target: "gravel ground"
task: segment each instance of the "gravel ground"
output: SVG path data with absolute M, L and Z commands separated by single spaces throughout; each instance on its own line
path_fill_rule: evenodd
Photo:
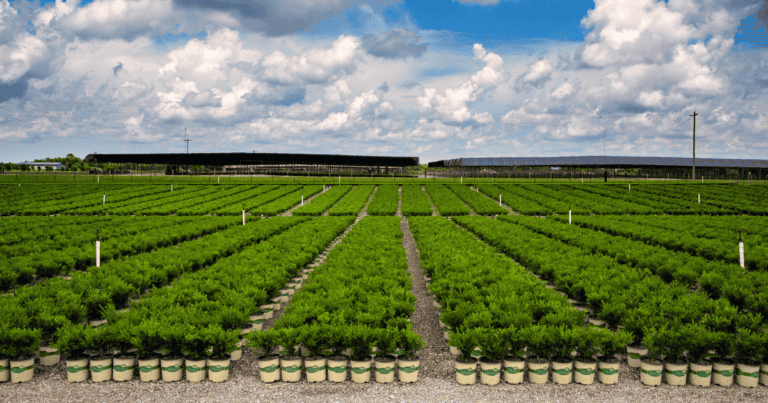
M 447 189 L 461 202 L 469 209 L 470 213 L 469 215 L 472 216 L 478 215 L 472 208 L 471 206 L 455 194 L 455 192 L 448 187 L 446 185 L 446 189 Z
M 503 203 L 502 202 L 502 207 L 509 211 L 509 214 L 514 214 L 519 215 L 519 213 L 514 212 L 511 207 Z M 486 198 L 495 202 L 497 202 L 496 200 L 492 198 L 481 192 L 478 192 L 478 193 Z M 477 188 L 473 186 L 470 186 L 471 189 L 476 191 Z
M 401 210 L 402 197 L 401 194 L 402 188 L 400 185 L 398 188 L 398 206 L 396 214 L 396 216 L 402 218 L 403 216 Z
M 439 216 L 441 215 L 437 212 L 436 208 L 429 195 L 426 191 L 424 186 L 422 185 L 421 187 L 423 192 L 424 192 L 431 206 L 432 210 L 433 211 L 432 216 Z
M 453 358 L 439 326 L 437 309 L 432 306 L 418 258 L 418 249 L 406 220 L 402 220 L 400 225 L 404 233 L 403 245 L 407 253 L 410 272 L 412 276 L 412 292 L 418 297 L 412 317 L 415 331 L 424 338 L 427 345 L 419 354 L 421 361 L 418 383 L 410 384 L 378 384 L 374 382 L 360 385 L 350 381 L 340 384 L 326 382 L 319 384 L 307 383 L 304 376 L 297 384 L 281 382 L 266 384 L 260 381 L 257 361 L 249 347 L 244 347 L 242 359 L 232 363 L 228 382 L 213 383 L 208 380 L 194 384 L 184 381 L 169 383 L 161 382 L 145 383 L 138 381 L 138 375 L 131 382 L 67 383 L 64 362 L 52 367 L 46 367 L 35 364 L 35 376 L 31 382 L 22 384 L 0 383 L 0 402 L 93 402 L 97 401 L 128 402 L 367 402 L 481 402 L 630 402 L 634 403 L 695 401 L 700 402 L 768 402 L 768 388 L 761 386 L 755 389 L 713 386 L 706 389 L 693 386 L 674 387 L 664 384 L 657 387 L 647 387 L 640 383 L 638 369 L 628 367 L 624 356 L 618 385 L 603 385 L 597 382 L 592 385 L 557 385 L 550 383 L 541 386 L 527 382 L 517 385 L 501 384 L 490 386 L 478 384 L 467 386 L 457 385 L 454 375 Z M 264 327 L 269 328 L 274 320 L 265 321 Z M 285 307 L 276 313 L 276 320 L 284 311 Z

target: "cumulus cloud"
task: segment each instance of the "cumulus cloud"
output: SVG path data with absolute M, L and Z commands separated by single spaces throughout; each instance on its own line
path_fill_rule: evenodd
M 538 88 L 542 87 L 551 77 L 551 75 L 555 70 L 555 66 L 551 63 L 549 59 L 544 58 L 532 63 L 524 73 L 518 77 L 515 87 L 518 89 L 522 89 L 528 87 L 528 86 Z
M 410 89 L 415 88 L 413 87 L 418 87 L 421 85 L 417 82 L 413 81 L 408 80 L 410 81 L 406 81 L 399 85 L 399 88 Z
M 113 38 L 117 37 L 130 40 L 142 34 L 167 30 L 173 17 L 172 0 L 96 0 L 82 7 L 75 8 L 70 12 L 58 17 L 58 25 L 64 29 L 86 38 Z
M 391 59 L 405 59 L 408 57 L 419 58 L 426 52 L 428 45 L 424 43 L 420 43 L 420 37 L 417 32 L 397 28 L 377 35 L 366 35 L 363 39 L 362 45 L 366 52 L 374 56 Z
M 263 69 L 263 77 L 267 80 L 284 85 L 295 85 L 318 84 L 330 82 L 354 71 L 356 67 L 354 62 L 360 56 L 360 40 L 354 37 L 341 35 L 330 48 L 322 49 L 312 49 L 300 55 L 289 57 L 277 49 L 265 57 L 261 62 Z

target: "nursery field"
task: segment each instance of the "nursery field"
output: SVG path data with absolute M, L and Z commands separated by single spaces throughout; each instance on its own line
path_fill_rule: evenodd
M 733 185 L 489 184 L 246 184 L 174 185 L 76 183 L 67 185 L 0 185 L 0 400 L 90 400 L 71 388 L 79 384 L 94 394 L 109 393 L 119 399 L 177 401 L 190 394 L 208 401 L 213 390 L 226 400 L 277 400 L 358 401 L 368 398 L 395 398 L 415 401 L 528 399 L 610 401 L 620 396 L 635 400 L 666 401 L 695 398 L 711 401 L 766 401 L 768 394 L 768 211 L 765 187 Z

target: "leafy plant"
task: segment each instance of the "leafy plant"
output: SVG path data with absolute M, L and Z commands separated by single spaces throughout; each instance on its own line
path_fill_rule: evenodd
M 483 329 L 478 338 L 479 346 L 482 353 L 486 360 L 490 362 L 499 362 L 508 352 L 510 344 L 509 339 L 506 338 L 504 332 L 498 329 Z
M 186 353 L 186 358 L 193 360 L 201 360 L 208 356 L 208 350 L 211 346 L 204 332 L 204 328 L 200 329 L 194 327 L 190 327 L 185 334 L 182 343 L 183 349 Z
M 764 332 L 759 333 L 746 328 L 738 328 L 737 341 L 735 349 L 735 358 L 738 363 L 754 365 L 759 364 L 762 357 L 766 350 L 766 344 L 768 341 L 768 335 Z
M 161 325 L 158 321 L 149 319 L 151 320 L 146 320 L 134 327 L 133 335 L 131 338 L 131 343 L 138 353 L 138 357 L 141 359 L 150 358 L 155 355 L 155 350 L 159 349 L 163 344 L 163 340 L 160 334 Z
M 659 328 L 654 327 L 652 328 L 644 328 L 644 336 L 642 344 L 649 350 L 647 355 L 650 360 L 656 362 L 661 361 L 660 358 L 664 351 L 664 346 L 661 332 Z
M 716 340 L 714 332 L 708 329 L 702 323 L 694 323 L 686 326 L 685 336 L 687 341 L 687 354 L 688 358 L 691 363 L 704 363 L 710 356 L 709 351 L 716 347 L 714 344 Z
M 573 328 L 560 327 L 555 329 L 555 333 L 557 341 L 554 346 L 552 359 L 557 362 L 561 362 L 565 363 L 573 361 L 573 353 L 578 344 L 579 331 Z
M 400 341 L 401 333 L 398 328 L 383 328 L 375 330 L 375 343 L 377 350 L 377 356 L 381 357 L 382 356 L 392 355 L 399 345 L 396 344 Z
M 546 326 L 535 325 L 529 328 L 528 333 L 529 337 L 528 341 L 529 355 L 542 359 L 548 360 L 556 352 L 557 334 L 557 328 Z
M 235 330 L 224 330 L 220 325 L 210 325 L 204 329 L 203 333 L 205 336 L 207 341 L 212 348 L 212 357 L 220 358 L 230 353 L 236 349 L 236 345 L 239 341 L 238 336 L 240 332 Z
M 478 329 L 465 329 L 461 333 L 457 332 L 451 332 L 450 334 L 449 345 L 454 347 L 459 350 L 461 361 L 472 361 L 472 353 L 478 345 L 480 338 L 480 334 Z
M 39 329 L 11 328 L 10 330 L 4 329 L 5 337 L 5 354 L 12 359 L 26 358 L 34 355 L 34 354 L 39 348 L 42 335 L 42 331 Z
M 300 335 L 299 340 L 306 352 L 306 356 L 309 358 L 317 357 L 322 355 L 323 350 L 326 346 L 326 329 L 330 326 L 318 324 L 312 324 L 299 329 Z
M 254 351 L 261 351 L 261 357 L 271 356 L 277 346 L 280 342 L 275 331 L 254 331 L 246 335 L 247 343 L 251 345 Z
M 736 341 L 732 333 L 722 332 L 714 332 L 713 339 L 714 360 L 719 361 L 729 361 L 728 357 L 734 354 Z
M 297 350 L 297 346 L 301 339 L 301 334 L 300 330 L 296 328 L 286 327 L 281 327 L 283 328 L 275 329 L 279 343 L 282 348 L 282 352 L 281 355 L 287 357 L 293 357 L 298 355 Z
M 113 327 L 109 326 L 100 329 L 92 326 L 86 329 L 86 339 L 90 349 L 96 351 L 98 355 L 103 357 L 112 355 L 115 343 L 115 331 Z
M 160 335 L 163 341 L 161 346 L 168 351 L 168 357 L 179 357 L 183 356 L 182 352 L 184 345 L 186 334 L 191 330 L 191 326 L 179 323 L 167 323 L 161 328 Z
M 133 346 L 131 342 L 132 332 L 130 323 L 127 316 L 120 319 L 110 319 L 110 324 L 109 328 L 113 331 L 113 342 L 114 348 L 118 350 L 118 356 L 126 356 L 128 355 L 127 351 L 131 349 Z
M 413 332 L 411 328 L 400 330 L 399 345 L 403 350 L 403 356 L 407 359 L 411 359 L 415 358 L 416 352 L 421 349 L 426 345 L 421 336 Z
M 236 310 L 235 308 L 225 308 L 218 313 L 218 317 L 219 323 L 224 330 L 241 330 L 243 326 L 247 324 L 249 320 L 249 316 L 245 312 Z
M 605 332 L 601 347 L 603 357 L 615 358 L 618 353 L 622 351 L 625 351 L 627 344 L 631 342 L 633 338 L 632 334 L 622 329 L 614 332 Z
M 351 350 L 351 360 L 362 361 L 372 354 L 372 348 L 375 343 L 375 334 L 370 327 L 359 325 L 348 327 L 347 330 L 346 341 Z
M 78 358 L 84 356 L 84 352 L 88 346 L 86 326 L 78 324 L 68 323 L 65 326 L 56 331 L 55 336 L 56 341 L 53 345 L 63 354 L 65 354 L 70 358 Z
M 509 355 L 521 360 L 525 357 L 525 348 L 528 344 L 529 336 L 528 328 L 514 328 L 513 327 L 500 330 L 500 337 L 506 340 L 509 348 Z
M 601 350 L 603 345 L 604 333 L 609 332 L 605 329 L 590 326 L 585 328 L 575 328 L 574 330 L 576 334 L 576 344 L 575 348 L 577 352 L 577 359 L 584 360 L 592 360 Z

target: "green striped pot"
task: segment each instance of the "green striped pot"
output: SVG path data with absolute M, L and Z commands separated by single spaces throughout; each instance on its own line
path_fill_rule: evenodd
M 651 386 L 656 386 L 660 385 L 662 381 L 662 377 L 664 366 L 663 364 L 658 364 L 642 361 L 641 364 L 640 375 L 641 381 L 644 385 Z
M 91 378 L 93 382 L 101 382 L 108 381 L 112 379 L 113 366 L 112 365 L 112 357 L 101 357 L 97 358 L 92 358 L 89 364 L 90 366 Z
M 10 360 L 6 358 L 0 358 L 0 382 L 6 382 L 10 380 Z
M 374 361 L 375 382 L 379 383 L 390 383 L 394 381 L 395 375 L 395 365 L 396 361 L 393 356 L 386 356 L 379 358 L 378 356 Z
M 468 363 L 462 362 L 457 359 L 455 362 L 456 380 L 461 385 L 474 385 L 476 382 L 476 376 L 477 362 L 474 360 Z
M 628 365 L 633 368 L 639 368 L 641 365 L 641 358 L 647 354 L 647 348 L 640 346 L 627 346 L 627 357 Z
M 134 373 L 136 367 L 135 362 L 135 357 L 113 357 L 113 368 L 112 379 L 115 381 L 130 381 L 133 379 Z
M 208 359 L 208 377 L 210 381 L 215 382 L 223 382 L 228 380 L 230 368 L 230 356 L 226 353 L 224 357 L 216 358 L 217 359 L 211 358 Z
M 266 357 L 260 357 L 258 360 L 260 378 L 262 382 L 267 383 L 271 383 L 280 380 L 280 362 L 279 357 L 275 356 L 268 356 Z
M 35 356 L 29 357 L 31 358 L 20 360 L 10 360 L 10 364 L 11 380 L 12 383 L 22 383 L 29 382 L 33 378 L 34 372 L 34 364 Z
M 505 382 L 512 384 L 520 384 L 523 382 L 525 373 L 526 366 L 525 360 L 520 360 L 513 358 L 507 359 L 505 358 L 503 362 L 503 373 Z
M 350 369 L 352 381 L 356 383 L 366 383 L 370 381 L 372 364 L 372 358 L 367 360 L 360 361 L 350 360 Z
M 206 376 L 207 368 L 207 360 L 205 359 L 196 360 L 192 359 L 185 359 L 185 377 L 188 382 L 199 382 L 204 380 Z
M 490 385 L 495 385 L 500 382 L 501 374 L 502 362 L 485 362 L 481 360 L 480 363 L 480 378 L 481 384 Z
M 674 386 L 683 386 L 686 384 L 688 373 L 688 363 L 681 364 L 677 364 L 668 362 L 664 364 L 664 379 L 667 384 Z
M 183 374 L 183 366 L 184 360 L 181 358 L 176 358 L 170 357 L 161 359 L 161 370 L 162 380 L 165 382 L 172 382 L 181 381 Z
M 712 364 L 702 364 L 690 363 L 689 366 L 688 378 L 688 382 L 692 385 L 703 387 L 708 387 L 711 385 L 712 371 Z
M 618 360 L 615 362 L 608 362 L 598 361 L 598 373 L 597 373 L 599 382 L 603 384 L 618 384 L 620 364 Z
M 38 353 L 39 355 L 39 363 L 44 366 L 52 366 L 57 365 L 60 361 L 61 355 L 58 349 L 52 347 L 46 346 L 41 346 Z
M 735 365 L 728 362 L 722 362 L 720 363 L 716 362 L 713 363 L 712 378 L 712 382 L 717 385 L 724 386 L 732 386 L 733 382 L 733 378 L 735 370 Z
M 398 378 L 400 382 L 405 383 L 414 383 L 418 380 L 418 376 L 420 364 L 420 360 L 416 357 L 412 357 L 411 359 L 403 359 L 405 358 L 398 359 L 397 366 L 398 364 Z
M 302 357 L 287 357 L 285 358 L 280 358 L 281 375 L 283 382 L 297 382 L 301 379 Z
M 66 360 L 65 362 L 67 373 L 67 378 L 68 382 L 83 382 L 87 380 L 89 373 L 88 368 L 89 358 L 80 358 L 82 359 Z
M 349 368 L 349 363 L 346 357 L 328 357 L 328 380 L 332 382 L 337 382 L 337 383 L 346 381 L 347 375 Z
M 317 357 L 315 358 L 306 358 L 304 362 L 305 362 L 305 370 L 306 374 L 307 382 L 317 383 L 326 381 L 327 375 L 327 368 L 326 359 L 323 357 Z
M 262 313 L 262 319 L 265 320 L 272 319 L 273 317 L 273 313 L 274 307 L 273 309 L 273 304 L 269 303 L 271 304 L 265 304 L 260 306 L 260 308 L 259 308 Z
M 528 378 L 531 383 L 540 384 L 545 384 L 548 382 L 549 374 L 549 362 L 542 362 L 528 361 Z
M 571 384 L 573 377 L 573 362 L 565 362 L 565 363 L 553 361 L 551 364 L 552 379 L 553 383 L 560 384 Z
M 597 361 L 588 362 L 590 361 L 582 361 L 576 360 L 574 363 L 574 373 L 573 371 L 574 382 L 586 385 L 590 385 L 594 383 L 595 376 L 597 372 Z
M 768 386 L 768 363 L 763 363 L 762 365 L 761 363 L 760 376 L 760 383 L 765 386 Z
M 151 382 L 159 380 L 161 376 L 160 362 L 160 358 L 151 358 L 147 359 L 139 359 L 138 364 L 140 379 L 143 382 Z
M 736 364 L 736 373 L 735 371 L 736 383 L 740 386 L 750 388 L 757 387 L 759 383 L 760 371 L 760 365 Z
M 244 340 L 242 335 L 240 335 L 237 343 L 235 349 L 230 354 L 230 360 L 233 361 L 237 361 L 241 359 L 242 357 L 242 348 L 244 344 Z
M 254 314 L 250 315 L 249 319 L 251 323 L 253 326 L 252 331 L 261 331 L 263 328 L 263 314 L 261 313 L 256 313 L 258 314 Z

